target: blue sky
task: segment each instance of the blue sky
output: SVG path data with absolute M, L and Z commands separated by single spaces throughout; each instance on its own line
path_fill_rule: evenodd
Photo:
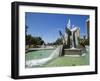
M 33 36 L 38 36 L 42 37 L 42 38 L 46 43 L 49 42 L 54 42 L 57 38 L 61 37 L 59 36 L 59 32 L 57 31 L 61 30 L 64 34 L 65 28 L 67 25 L 69 18 L 71 22 L 71 26 L 74 25 L 74 26 L 78 26 L 80 29 L 80 34 L 81 36 L 86 35 L 86 20 L 90 17 L 87 15 L 79 15 L 63 14 L 56 14 L 44 13 L 40 13 L 26 12 L 25 15 L 25 24 L 29 27 L 27 33 L 27 34 L 31 34 Z

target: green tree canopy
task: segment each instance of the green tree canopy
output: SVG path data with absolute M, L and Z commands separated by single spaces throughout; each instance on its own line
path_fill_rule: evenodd
M 63 39 L 59 38 L 52 44 L 56 45 L 60 45 L 63 44 L 62 40 Z
M 26 35 L 26 45 L 42 45 L 44 42 L 41 37 L 33 37 L 33 36 L 29 34 L 30 35 Z

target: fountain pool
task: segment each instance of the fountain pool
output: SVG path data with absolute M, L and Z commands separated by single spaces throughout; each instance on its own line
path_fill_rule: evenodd
M 27 60 L 40 59 L 49 57 L 50 55 L 55 49 L 42 49 L 40 50 L 34 50 L 26 53 L 25 55 L 25 59 L 27 62 Z
M 59 56 L 61 52 L 62 48 L 62 46 L 59 46 L 55 49 L 47 49 L 35 50 L 32 51 L 31 49 L 31 52 L 27 52 L 25 55 L 25 67 L 27 68 L 28 67 L 29 68 L 39 66 L 41 66 L 45 64 L 55 58 Z

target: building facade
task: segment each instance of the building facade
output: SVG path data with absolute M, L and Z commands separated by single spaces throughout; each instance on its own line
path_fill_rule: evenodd
M 91 38 L 90 37 L 90 20 L 88 19 L 87 18 L 86 23 L 87 35 L 87 39 Z

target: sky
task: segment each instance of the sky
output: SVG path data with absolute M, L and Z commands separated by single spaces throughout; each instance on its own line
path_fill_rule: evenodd
M 61 30 L 63 34 L 65 31 L 65 27 L 66 27 L 69 20 L 70 19 L 71 26 L 73 25 L 80 28 L 80 36 L 83 37 L 81 36 L 86 35 L 86 20 L 90 17 L 87 15 L 82 15 L 66 14 L 59 14 L 43 13 L 38 13 L 30 12 L 26 12 L 25 15 L 25 25 L 29 26 L 28 27 L 27 34 L 31 34 L 33 36 L 38 37 L 42 37 L 42 39 L 43 39 L 45 43 L 51 43 L 57 40 L 57 38 L 58 38 L 60 37 L 59 32 L 59 30 Z

